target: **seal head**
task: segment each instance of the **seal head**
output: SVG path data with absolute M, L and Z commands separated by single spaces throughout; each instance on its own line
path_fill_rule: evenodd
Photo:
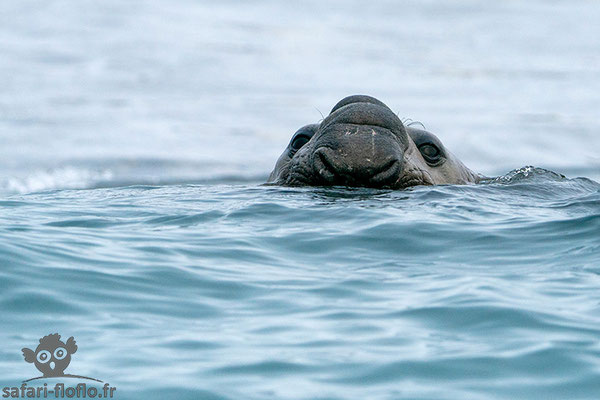
M 375 98 L 363 95 L 345 97 L 334 106 L 331 112 L 321 123 L 303 126 L 294 134 L 288 146 L 278 160 L 267 182 L 289 186 L 339 186 L 385 188 L 399 189 L 419 185 L 476 183 L 481 179 L 448 151 L 437 137 L 428 131 L 405 126 L 391 109 Z

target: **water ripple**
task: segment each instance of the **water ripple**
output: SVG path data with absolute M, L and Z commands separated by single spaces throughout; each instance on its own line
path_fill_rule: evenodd
M 9 373 L 3 382 L 30 376 L 30 365 L 21 361 L 19 350 L 51 332 L 75 336 L 82 352 L 76 354 L 78 372 L 93 375 L 116 384 L 128 398 L 157 398 L 157 393 L 173 393 L 182 398 L 348 398 L 369 397 L 509 399 L 552 396 L 594 398 L 598 390 L 600 363 L 599 273 L 600 185 L 588 180 L 570 180 L 536 170 L 528 176 L 471 186 L 419 187 L 404 191 L 334 188 L 285 188 L 245 185 L 189 185 L 66 190 L 12 196 L 0 205 L 0 298 L 5 332 L 2 364 Z

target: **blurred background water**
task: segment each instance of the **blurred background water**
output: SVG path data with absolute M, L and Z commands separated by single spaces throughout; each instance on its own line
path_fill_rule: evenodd
M 598 179 L 600 172 L 598 121 L 600 82 L 600 8 L 595 1 L 546 2 L 420 1 L 407 2 L 315 1 L 290 2 L 278 1 L 211 2 L 193 1 L 4 1 L 0 6 L 0 137 L 2 141 L 2 188 L 19 192 L 68 187 L 217 180 L 227 177 L 263 179 L 297 127 L 320 120 L 341 97 L 362 92 L 382 99 L 401 116 L 421 121 L 473 169 L 492 176 L 529 164 Z
M 0 2 L 0 306 L 3 324 L 0 333 L 0 387 L 17 385 L 38 372 L 22 360 L 21 347 L 34 347 L 41 336 L 55 332 L 76 338 L 80 348 L 67 372 L 97 377 L 118 387 L 119 398 L 434 398 L 513 399 L 518 398 L 595 399 L 600 391 L 600 275 L 600 185 L 600 120 L 600 3 L 593 1 L 298 1 L 53 1 L 12 0 Z M 340 98 L 355 93 L 371 94 L 387 103 L 401 117 L 421 121 L 474 171 L 503 178 L 481 185 L 389 191 L 326 189 L 289 189 L 260 186 L 297 127 L 320 120 Z M 527 164 L 563 173 L 567 178 L 533 167 L 505 174 Z

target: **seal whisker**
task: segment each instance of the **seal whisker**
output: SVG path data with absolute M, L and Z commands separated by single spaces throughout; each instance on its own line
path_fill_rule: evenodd
M 322 112 L 316 107 L 314 107 L 317 112 L 319 112 L 319 113 L 321 116 L 322 117 L 320 121 L 319 122 L 319 123 L 323 121 L 325 118 Z
M 410 120 L 412 122 L 409 122 L 406 126 L 420 125 L 423 129 L 424 130 L 426 130 L 426 128 L 424 124 L 420 121 L 416 121 Z

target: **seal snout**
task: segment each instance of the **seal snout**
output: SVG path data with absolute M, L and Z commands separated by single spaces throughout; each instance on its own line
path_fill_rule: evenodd
M 374 99 L 361 96 L 351 96 L 338 104 L 323 122 L 315 135 L 311 160 L 314 174 L 323 185 L 334 185 L 380 187 L 389 187 L 397 182 L 402 172 L 404 152 L 407 147 L 408 138 L 405 128 L 397 116 L 386 106 Z
M 320 147 L 314 152 L 313 167 L 315 172 L 326 185 L 353 185 L 375 187 L 383 187 L 391 185 L 396 182 L 401 172 L 401 163 L 394 155 L 390 154 L 383 156 L 377 156 L 369 158 L 368 156 L 353 157 L 342 149 L 335 150 L 328 147 Z

